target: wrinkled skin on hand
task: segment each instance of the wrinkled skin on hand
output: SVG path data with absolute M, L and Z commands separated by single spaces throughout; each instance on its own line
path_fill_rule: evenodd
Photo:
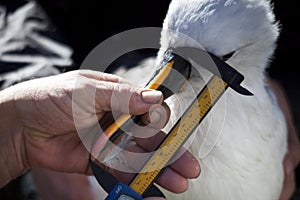
M 0 125 L 0 130 L 3 130 L 4 136 L 0 142 L 4 144 L 4 151 L 0 154 L 5 156 L 3 160 L 9 162 L 3 173 L 6 174 L 0 184 L 2 186 L 13 178 L 20 175 L 28 169 L 34 167 L 41 167 L 63 172 L 76 173 L 91 175 L 91 171 L 88 162 L 90 155 L 77 133 L 79 129 L 85 129 L 91 127 L 113 109 L 121 113 L 127 113 L 135 115 L 143 115 L 142 120 L 147 126 L 148 131 L 160 133 L 146 141 L 157 145 L 164 134 L 158 131 L 165 123 L 163 119 L 156 120 L 164 115 L 163 97 L 161 92 L 135 87 L 118 76 L 86 70 L 68 72 L 54 76 L 27 81 L 16 85 L 1 92 L 1 113 L 9 113 L 5 116 L 1 116 L 6 125 Z M 190 153 L 186 151 L 180 159 L 172 164 L 161 176 L 157 181 L 161 186 L 173 192 L 184 192 L 188 186 L 187 179 L 197 177 L 200 172 L 199 164 Z M 133 151 L 142 152 L 153 150 L 145 144 L 145 139 L 137 139 Z M 115 175 L 121 179 L 127 176 L 123 173 L 112 170 Z M 74 123 L 74 116 L 80 116 L 80 125 Z M 16 159 L 11 159 L 5 151 L 12 152 Z M 137 129 L 136 134 L 142 134 L 145 132 Z M 157 112 L 148 112 L 151 108 Z M 166 121 L 169 114 L 165 114 Z M 8 129 L 12 133 L 6 133 Z M 77 94 L 75 99 L 73 93 Z M 6 138 L 9 138 L 7 143 Z

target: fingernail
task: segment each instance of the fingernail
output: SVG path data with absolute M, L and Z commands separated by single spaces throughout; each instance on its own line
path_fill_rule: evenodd
M 146 90 L 141 92 L 142 100 L 146 103 L 152 103 L 150 104 L 158 103 L 162 97 L 162 93 L 161 91 L 153 90 Z
M 155 110 L 151 112 L 150 115 L 150 122 L 153 123 L 157 123 L 160 119 L 160 114 L 156 111 Z

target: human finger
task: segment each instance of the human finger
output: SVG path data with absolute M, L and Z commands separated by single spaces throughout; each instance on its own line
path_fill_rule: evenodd
M 105 111 L 116 111 L 124 113 L 138 115 L 143 114 L 149 111 L 150 107 L 154 104 L 161 104 L 163 101 L 163 97 L 162 92 L 156 90 L 152 90 L 140 88 L 127 84 L 114 83 L 101 81 L 97 83 L 96 90 L 96 111 L 100 112 Z
M 187 150 L 183 148 L 181 148 L 178 152 L 177 157 L 176 155 L 175 159 L 171 160 L 169 164 L 171 164 L 168 166 L 177 173 L 187 178 L 195 178 L 199 176 L 200 172 L 200 165 L 197 159 Z M 160 131 L 156 134 L 153 134 L 153 136 L 148 138 L 139 138 L 135 137 L 134 139 L 137 144 L 138 145 L 143 149 L 146 151 L 154 151 L 161 142 L 166 136 L 166 134 Z M 148 131 L 145 132 L 148 133 Z
M 129 183 L 132 179 L 136 173 L 140 172 L 141 169 L 144 164 L 149 158 L 150 154 L 145 154 L 145 150 L 139 146 L 135 145 L 127 146 L 126 151 L 120 152 L 123 155 L 117 155 L 117 166 L 110 162 L 111 166 L 108 169 L 108 171 L 116 176 L 121 181 L 125 183 Z M 188 186 L 187 177 L 183 175 L 172 168 L 166 167 L 163 171 L 161 175 L 157 178 L 156 183 L 162 187 L 172 192 L 176 193 L 180 193 L 186 190 Z M 119 160 L 124 160 L 126 164 L 125 163 L 124 169 L 120 166 L 123 162 Z M 134 152 L 134 154 L 128 154 L 127 151 Z M 189 162 L 186 158 L 187 165 L 184 165 L 188 167 Z
M 166 168 L 164 171 L 156 181 L 156 183 L 165 189 L 169 190 L 171 192 L 177 193 L 181 193 L 185 191 L 187 189 L 188 185 L 188 183 L 187 178 L 180 175 L 170 168 Z M 121 181 L 127 184 L 130 182 L 135 175 L 136 174 L 124 172 L 114 169 L 110 168 L 107 170 Z
M 159 104 L 153 105 L 150 109 L 148 113 L 144 114 L 141 118 L 142 122 L 144 125 L 159 129 L 162 129 L 167 123 L 169 119 L 170 115 L 170 109 L 166 103 L 162 103 L 161 105 Z
M 117 82 L 115 83 L 124 81 L 123 80 L 122 78 L 118 76 L 113 74 L 107 73 L 91 70 L 85 69 L 81 69 L 83 70 L 79 70 L 71 72 L 69 73 L 77 73 L 79 75 L 83 76 L 87 78 L 94 79 L 100 81 L 102 81 Z
M 279 200 L 289 200 L 295 191 L 295 179 L 294 166 L 293 162 L 288 154 L 287 154 L 285 158 L 283 163 L 284 169 L 284 179 L 282 191 Z

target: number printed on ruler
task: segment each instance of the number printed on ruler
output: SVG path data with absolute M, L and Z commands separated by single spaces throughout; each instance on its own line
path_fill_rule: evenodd
M 195 99 L 187 110 L 171 130 L 159 147 L 136 176 L 130 184 L 129 186 L 139 194 L 143 194 L 147 189 L 154 181 L 161 171 L 168 163 L 174 156 L 180 148 L 185 142 L 193 132 L 197 126 L 202 120 L 206 115 L 219 98 L 224 92 L 229 85 L 217 76 L 213 76 L 208 83 L 202 90 Z

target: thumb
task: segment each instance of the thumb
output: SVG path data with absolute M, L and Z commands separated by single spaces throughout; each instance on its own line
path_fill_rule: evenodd
M 114 111 L 131 114 L 138 115 L 143 114 L 149 111 L 150 107 L 156 104 L 161 104 L 163 101 L 163 95 L 161 91 L 154 90 L 136 87 L 132 85 L 124 83 L 118 83 L 106 82 L 105 84 L 109 85 L 109 87 L 104 87 L 107 89 L 103 89 L 103 87 L 97 88 L 96 97 L 96 106 L 97 112 L 106 111 Z

